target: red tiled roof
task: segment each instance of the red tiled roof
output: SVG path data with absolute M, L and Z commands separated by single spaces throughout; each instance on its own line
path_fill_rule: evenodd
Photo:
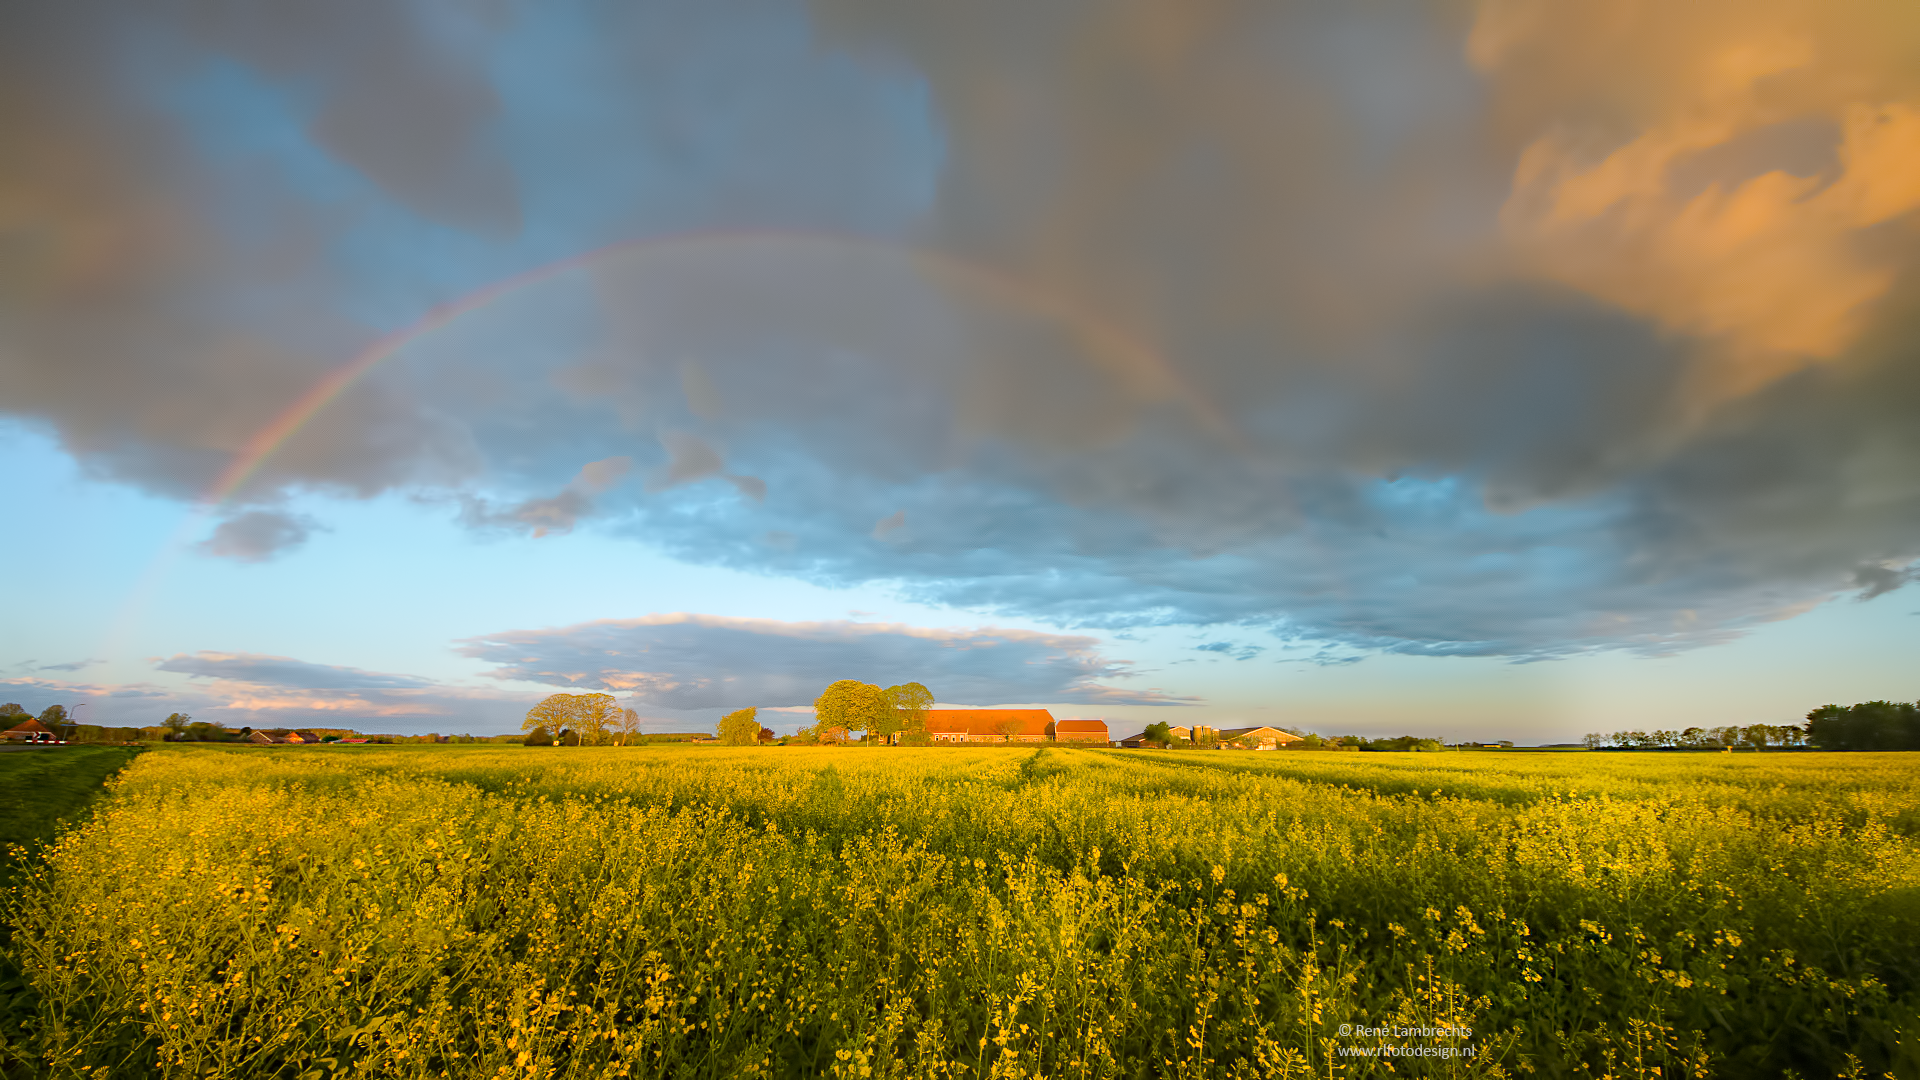
M 1010 722 L 1016 725 L 1011 732 L 1015 736 L 1045 736 L 1046 726 L 1054 721 L 1051 715 L 1046 709 L 937 709 L 927 712 L 929 734 L 1001 735 L 1001 725 Z
M 36 719 L 30 718 L 11 728 L 7 729 L 7 733 L 40 733 L 53 734 L 50 730 Z
M 1103 738 L 1107 735 L 1108 729 L 1104 721 L 1099 719 L 1065 719 L 1057 722 L 1056 733 L 1061 735 L 1070 734 L 1096 734 Z

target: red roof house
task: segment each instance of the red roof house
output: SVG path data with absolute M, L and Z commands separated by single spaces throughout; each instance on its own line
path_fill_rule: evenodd
M 42 724 L 37 719 L 29 718 L 23 722 L 1 733 L 0 737 L 33 741 L 45 741 L 59 738 L 57 734 Z
M 1084 742 L 1105 744 L 1111 740 L 1105 721 L 1101 719 L 1061 719 L 1055 726 L 1055 740 L 1061 742 Z
M 935 709 L 928 712 L 927 729 L 933 740 L 939 742 L 1001 743 L 1009 742 L 1045 742 L 1049 739 L 1048 729 L 1055 724 L 1051 715 L 1046 709 Z

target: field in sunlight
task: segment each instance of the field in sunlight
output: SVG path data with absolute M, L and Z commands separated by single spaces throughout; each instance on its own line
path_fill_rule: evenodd
M 0 1058 L 33 1075 L 412 1076 L 1228 1076 L 1515 1075 L 1600 1077 L 1920 1075 L 1920 771 L 1913 755 L 1273 754 L 1010 748 L 164 748 L 138 756 L 89 820 L 46 850 L 5 901 L 21 983 L 10 987 Z

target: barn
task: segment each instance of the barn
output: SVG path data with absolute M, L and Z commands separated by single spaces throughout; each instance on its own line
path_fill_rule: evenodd
M 928 712 L 927 730 L 935 742 L 946 743 L 963 742 L 967 743 L 1048 742 L 1055 721 L 1047 709 L 935 709 Z
M 1059 742 L 1073 742 L 1107 744 L 1111 739 L 1106 723 L 1101 719 L 1069 718 L 1059 720 L 1055 726 L 1055 739 Z

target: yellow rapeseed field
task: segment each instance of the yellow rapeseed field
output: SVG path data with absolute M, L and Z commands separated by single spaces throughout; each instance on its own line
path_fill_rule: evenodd
M 227 748 L 160 747 L 135 759 L 92 818 L 40 853 L 5 902 L 12 984 L 0 1056 L 28 1074 L 61 1077 L 614 1077 L 618 1076 L 1075 1077 L 1493 1076 L 1614 1077 L 1920 1076 L 1920 772 L 1910 754 L 1601 755 L 1134 752 L 1058 748 Z

